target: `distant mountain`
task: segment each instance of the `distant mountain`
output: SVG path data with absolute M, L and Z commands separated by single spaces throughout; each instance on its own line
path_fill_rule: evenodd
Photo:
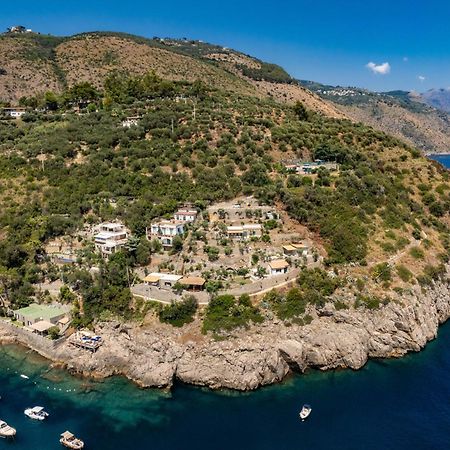
M 427 152 L 447 152 L 450 148 L 450 115 L 442 109 L 430 104 L 426 97 L 419 94 L 400 90 L 380 93 L 354 87 L 347 87 L 324 85 L 316 82 L 301 80 L 299 83 L 324 99 L 337 105 L 342 112 L 352 119 L 372 126 L 377 129 L 393 135 Z M 450 92 L 448 92 L 450 106 Z
M 422 94 L 421 93 L 421 97 L 425 103 L 431 106 L 446 112 L 450 112 L 450 88 L 445 89 L 441 88 L 442 89 L 432 89 Z

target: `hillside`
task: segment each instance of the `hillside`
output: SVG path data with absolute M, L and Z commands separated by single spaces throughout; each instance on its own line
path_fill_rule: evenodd
M 422 96 L 404 91 L 397 91 L 382 93 L 371 92 L 360 88 L 327 86 L 319 83 L 308 81 L 300 81 L 302 85 L 324 99 L 337 105 L 342 112 L 355 121 L 360 121 L 386 133 L 393 135 L 426 152 L 447 152 L 450 147 L 450 116 L 446 113 L 444 108 L 440 108 L 437 99 L 433 104 L 431 92 L 428 101 L 426 93 Z
M 292 227 L 311 240 L 318 259 L 312 269 L 303 268 L 297 286 L 289 296 L 269 296 L 264 300 L 274 315 L 287 322 L 307 323 L 309 311 L 331 302 L 344 309 L 377 309 L 402 299 L 402 293 L 416 283 L 426 287 L 442 274 L 448 257 L 448 213 L 450 206 L 448 174 L 439 166 L 422 157 L 418 151 L 389 136 L 368 127 L 266 99 L 238 94 L 194 82 L 170 82 L 150 73 L 143 76 L 114 75 L 106 80 L 104 90 L 97 93 L 82 83 L 51 102 L 52 111 L 26 114 L 21 121 L 0 121 L 1 214 L 0 269 L 12 305 L 28 304 L 34 296 L 45 297 L 36 284 L 58 278 L 58 268 L 45 254 L 49 240 L 77 238 L 84 246 L 79 250 L 76 265 L 64 267 L 64 281 L 82 302 L 82 313 L 77 313 L 77 324 L 89 323 L 100 315 L 114 314 L 126 318 L 142 311 L 130 301 L 129 272 L 143 270 L 152 259 L 160 260 L 161 248 L 148 243 L 144 231 L 156 218 L 169 217 L 181 203 L 190 202 L 203 212 L 209 204 L 251 195 L 282 212 L 284 227 Z M 181 239 L 166 261 L 167 268 L 177 259 L 188 264 L 197 252 L 208 256 L 201 266 L 213 299 L 218 286 L 226 286 L 231 275 L 221 267 L 207 266 L 230 251 L 244 252 L 225 238 L 211 244 L 213 237 L 205 238 L 209 220 L 197 224 L 184 243 Z M 121 219 L 136 239 L 108 261 L 100 260 L 82 231 L 88 224 Z M 263 320 L 260 311 L 244 300 L 236 306 L 230 295 L 207 314 L 202 330 L 214 332 Z M 284 161 L 318 159 L 339 164 L 337 172 L 324 167 L 309 175 L 298 175 L 287 170 Z M 270 221 L 264 239 L 268 242 L 284 231 L 282 226 Z M 81 95 L 89 95 L 91 103 L 79 114 L 72 110 L 74 98 L 78 103 Z M 130 128 L 122 126 L 122 120 L 129 115 L 141 118 Z M 90 269 L 97 264 L 101 269 L 97 276 Z
M 278 66 L 266 63 L 238 52 L 218 46 L 195 41 L 153 38 L 149 39 L 121 33 L 96 32 L 78 35 L 66 38 L 61 38 L 30 33 L 20 34 L 7 33 L 0 36 L 0 100 L 15 103 L 23 96 L 42 94 L 48 91 L 61 92 L 66 88 L 81 81 L 89 81 L 100 89 L 107 74 L 113 71 L 124 71 L 133 75 L 141 75 L 151 70 L 163 78 L 176 81 L 202 81 L 209 85 L 232 92 L 261 97 L 272 97 L 284 102 L 302 101 L 311 109 L 333 117 L 344 117 L 343 113 L 333 106 L 305 89 L 298 86 L 284 70 Z

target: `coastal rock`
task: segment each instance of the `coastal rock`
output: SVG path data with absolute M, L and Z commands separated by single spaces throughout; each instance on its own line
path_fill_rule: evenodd
M 329 304 L 322 310 L 327 312 L 316 317 L 309 325 L 287 327 L 277 321 L 267 321 L 263 325 L 240 331 L 234 336 L 220 342 L 207 337 L 191 338 L 184 330 L 162 325 L 152 325 L 141 327 L 116 323 L 100 323 L 96 332 L 102 335 L 104 343 L 95 354 L 75 348 L 67 341 L 60 344 L 54 344 L 48 340 L 28 333 L 5 322 L 0 322 L 0 343 L 19 342 L 35 350 L 49 359 L 64 366 L 70 371 L 89 376 L 106 377 L 113 375 L 123 375 L 144 387 L 170 388 L 176 379 L 183 382 L 213 388 L 227 388 L 241 390 L 249 390 L 280 381 L 291 371 L 303 372 L 310 367 L 323 370 L 346 367 L 359 370 L 369 358 L 398 357 L 412 351 L 419 351 L 430 340 L 436 337 L 439 324 L 450 318 L 450 285 L 445 281 L 435 283 L 425 291 L 417 287 L 400 302 L 392 302 L 377 310 L 356 309 L 335 311 Z

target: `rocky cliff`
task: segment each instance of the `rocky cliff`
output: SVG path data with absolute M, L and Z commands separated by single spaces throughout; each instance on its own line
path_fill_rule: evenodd
M 53 361 L 59 363 L 71 371 L 88 376 L 105 377 L 117 374 L 123 375 L 145 387 L 170 387 L 176 379 L 187 383 L 215 388 L 228 388 L 240 390 L 249 390 L 280 381 L 290 372 L 303 372 L 309 367 L 323 370 L 341 368 L 360 369 L 369 358 L 398 357 L 412 351 L 419 351 L 430 340 L 436 337 L 439 325 L 450 317 L 450 285 L 446 280 L 435 284 L 425 292 L 417 287 L 401 302 L 393 302 L 377 311 L 359 310 L 336 310 L 330 305 L 319 312 L 310 325 L 288 327 L 272 321 L 242 332 L 224 341 L 217 341 L 207 338 L 199 340 L 182 338 L 184 330 L 167 327 L 141 327 L 116 323 L 99 324 L 97 330 L 104 338 L 104 345 L 94 354 L 74 348 L 67 342 L 54 346 L 40 345 L 38 341 L 28 341 L 22 332 L 14 331 L 11 326 L 0 324 L 0 342 L 21 342 Z

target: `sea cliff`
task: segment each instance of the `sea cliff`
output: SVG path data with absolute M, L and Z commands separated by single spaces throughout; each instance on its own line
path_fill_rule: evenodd
M 29 338 L 28 333 L 0 321 L 0 343 L 16 342 L 23 344 L 74 373 L 101 378 L 113 375 L 123 375 L 144 387 L 170 388 L 175 380 L 212 388 L 229 388 L 237 390 L 250 390 L 283 380 L 290 372 L 303 372 L 309 368 L 324 370 L 339 368 L 359 369 L 371 358 L 399 357 L 411 351 L 418 351 L 437 335 L 439 325 L 450 317 L 450 285 L 446 278 L 424 290 L 416 285 L 408 295 L 377 310 L 356 309 L 337 310 L 330 304 L 316 313 L 312 322 L 305 326 L 286 326 L 281 322 L 269 321 L 248 330 L 243 330 L 223 340 L 217 340 L 207 337 L 190 336 L 185 329 L 176 329 L 169 326 L 158 326 L 115 323 L 110 322 L 98 324 L 96 330 L 104 339 L 104 345 L 94 354 L 73 347 L 66 341 L 54 343 L 46 339 Z

